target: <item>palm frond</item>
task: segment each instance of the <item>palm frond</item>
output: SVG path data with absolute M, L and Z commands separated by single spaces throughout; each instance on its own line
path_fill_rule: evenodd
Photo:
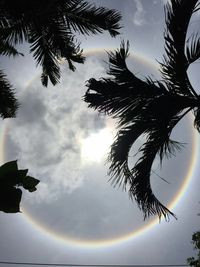
M 194 126 L 198 131 L 199 133 L 200 131 L 200 109 L 199 108 L 195 108 L 194 111 L 195 120 L 194 121 Z
M 37 63 L 42 65 L 42 71 L 43 71 L 41 76 L 42 84 L 45 86 L 49 85 L 48 84 L 48 79 L 50 79 L 51 83 L 54 85 L 58 83 L 60 78 L 60 71 L 58 59 L 56 58 L 54 52 L 53 54 L 51 43 L 49 42 L 48 35 L 45 30 L 46 29 L 36 28 L 38 29 L 32 28 L 31 33 L 31 37 L 30 35 L 29 42 L 31 43 L 31 47 L 30 52 L 33 53 L 33 57 L 36 59 Z
M 167 3 L 165 7 L 165 19 L 167 28 L 166 29 L 164 37 L 165 37 L 165 52 L 166 54 L 163 58 L 163 63 L 161 63 L 161 72 L 165 80 L 169 90 L 173 93 L 181 95 L 192 96 L 196 96 L 196 93 L 193 89 L 188 78 L 187 73 L 188 63 L 187 59 L 185 55 L 185 47 L 186 35 L 189 23 L 191 16 L 195 9 L 198 0 L 185 1 L 179 0 L 174 0 L 170 2 L 172 3 Z
M 11 45 L 15 45 L 18 44 L 23 43 L 23 42 L 28 40 L 28 34 L 29 30 L 28 29 L 28 25 L 20 21 L 21 22 L 19 22 L 14 21 L 13 24 L 11 21 L 10 24 L 8 27 L 1 28 L 0 33 L 1 31 L 1 38 L 7 42 Z
M 164 216 L 167 220 L 170 215 L 176 216 L 171 212 L 162 204 L 158 200 L 154 195 L 151 188 L 150 179 L 152 168 L 156 155 L 159 155 L 162 162 L 164 156 L 169 157 L 174 156 L 176 151 L 181 149 L 182 144 L 169 138 L 172 130 L 181 117 L 177 115 L 170 118 L 161 116 L 160 118 L 152 115 L 153 113 L 149 116 L 148 115 L 153 109 L 149 107 L 148 111 L 143 114 L 143 119 L 137 119 L 133 118 L 129 125 L 125 128 L 120 129 L 114 142 L 112 145 L 108 160 L 110 164 L 109 171 L 109 175 L 111 175 L 111 180 L 114 185 L 122 185 L 125 189 L 128 185 L 130 197 L 135 199 L 139 206 L 142 210 L 145 218 L 156 213 L 159 217 Z M 142 153 L 142 157 L 138 160 L 133 169 L 130 170 L 128 163 L 129 153 L 132 146 L 141 134 L 146 134 L 147 136 L 145 144 L 138 150 Z
M 132 175 L 129 169 L 128 162 L 129 154 L 130 150 L 134 143 L 138 138 L 140 136 L 144 133 L 148 126 L 144 123 L 140 121 L 140 122 L 133 124 L 127 126 L 119 130 L 113 143 L 108 157 L 108 161 L 110 165 L 108 174 L 111 176 L 110 180 L 114 186 L 118 185 L 121 186 L 122 184 L 123 188 L 126 188 L 127 184 L 130 185 L 132 177 Z
M 119 23 L 121 16 L 118 12 L 114 10 L 96 6 L 82 0 L 49 0 L 48 3 L 39 0 L 35 1 L 31 0 L 28 4 L 24 1 L 17 2 L 9 1 L 4 1 L 0 2 L 0 7 L 1 11 L 0 18 L 0 31 L 1 35 L 0 44 L 2 39 L 4 43 L 10 46 L 8 53 L 18 53 L 14 46 L 25 41 L 30 44 L 30 51 L 38 64 L 42 66 L 42 73 L 41 77 L 43 85 L 47 86 L 49 79 L 54 86 L 60 79 L 60 73 L 59 60 L 63 58 L 67 60 L 70 69 L 74 72 L 75 68 L 74 62 L 79 63 L 83 63 L 85 59 L 82 54 L 82 49 L 80 49 L 80 44 L 76 42 L 74 33 L 78 32 L 83 34 L 100 33 L 107 30 L 113 37 L 120 33 L 118 31 L 120 28 Z M 3 54 L 7 55 L 5 49 Z
M 27 19 L 25 18 L 24 13 L 19 7 L 20 6 L 24 4 L 19 2 L 15 3 L 12 1 L 1 1 L 0 6 L 1 13 L 0 16 L 0 26 L 1 38 L 5 41 L 9 43 L 11 45 L 15 45 L 22 42 L 27 41 L 29 22 L 30 24 L 30 16 L 26 16 L 29 18 Z
M 126 44 L 124 43 L 126 42 L 122 41 L 119 49 L 115 50 L 115 52 L 113 52 L 107 53 L 109 58 L 109 70 L 106 72 L 110 75 L 112 75 L 114 80 L 120 84 L 124 83 L 133 82 L 133 79 L 135 84 L 140 83 L 141 83 L 141 79 L 140 81 L 128 68 L 126 62 L 127 57 L 128 59 L 129 53 L 129 49 L 130 47 L 129 42 L 128 40 Z
M 165 149 L 165 155 L 167 150 L 170 153 L 172 144 L 169 138 L 171 129 L 166 127 L 166 125 L 160 125 L 156 128 L 151 129 L 148 135 L 147 140 L 140 150 L 143 154 L 131 171 L 132 176 L 131 183 L 129 191 L 130 197 L 135 199 L 139 207 L 144 213 L 144 219 L 152 215 L 158 215 L 160 219 L 163 215 L 168 220 L 170 215 L 175 216 L 172 212 L 163 205 L 155 196 L 152 191 L 151 187 L 150 178 L 152 166 L 155 159 L 156 155 L 162 153 Z
M 70 30 L 77 31 L 83 34 L 87 34 L 87 35 L 91 34 L 102 33 L 106 29 L 113 37 L 119 34 L 119 29 L 121 28 L 119 24 L 121 17 L 120 13 L 115 10 L 102 7 L 97 7 L 84 1 L 77 0 L 75 1 L 68 1 L 72 4 L 67 3 L 64 10 L 65 12 L 65 19 Z
M 80 45 L 75 43 L 74 37 L 69 30 L 66 30 L 66 25 L 59 19 L 58 19 L 48 23 L 48 27 L 52 30 L 48 31 L 47 37 L 51 48 L 51 50 L 54 54 L 56 58 L 61 59 L 65 59 L 68 61 L 69 67 L 73 72 L 75 68 L 75 67 L 72 62 L 80 63 L 84 63 L 85 58 L 82 54 L 83 50 L 81 48 L 80 50 Z
M 13 46 L 7 42 L 3 41 L 0 37 L 0 55 L 7 56 L 12 56 L 14 57 L 19 55 L 23 56 L 23 54 L 17 51 L 17 49 Z
M 130 110 L 130 106 L 133 106 L 133 110 L 135 106 L 135 105 L 140 104 L 135 101 L 134 96 L 135 92 L 134 89 L 129 87 L 124 84 L 120 85 L 110 79 L 101 79 L 98 81 L 95 79 L 90 79 L 87 83 L 88 90 L 87 91 L 84 97 L 85 102 L 89 103 L 89 107 L 91 107 L 98 110 L 99 112 L 111 115 L 114 117 L 118 116 L 124 112 L 128 109 Z
M 15 117 L 17 109 L 18 109 L 19 105 L 15 97 L 15 94 L 11 85 L 6 78 L 6 77 L 2 70 L 0 70 L 0 116 L 4 119 L 6 118 Z
M 112 184 L 121 186 L 126 189 L 128 186 L 131 198 L 134 198 L 144 213 L 145 218 L 153 214 L 157 214 L 160 218 L 163 216 L 167 219 L 174 214 L 165 207 L 154 195 L 151 188 L 150 177 L 152 169 L 152 165 L 156 156 L 160 156 L 161 164 L 164 157 L 170 157 L 176 153 L 176 151 L 181 149 L 182 144 L 169 138 L 172 130 L 181 118 L 185 115 L 184 110 L 188 111 L 196 106 L 198 101 L 194 96 L 188 96 L 176 94 L 168 90 L 162 82 L 158 81 L 154 81 L 149 78 L 142 80 L 136 77 L 128 68 L 126 64 L 126 59 L 129 53 L 129 44 L 122 43 L 120 48 L 114 52 L 108 53 L 109 59 L 109 69 L 107 73 L 112 77 L 108 78 L 102 78 L 98 80 L 92 78 L 87 83 L 88 89 L 84 97 L 89 106 L 103 113 L 111 116 L 117 119 L 119 130 L 113 143 L 108 158 L 109 166 L 109 173 Z M 143 135 L 147 137 L 143 146 L 138 150 L 143 154 L 131 170 L 128 162 L 129 154 L 131 148 L 138 138 Z
M 120 49 L 108 54 L 109 58 L 109 69 L 107 73 L 113 77 L 111 78 L 103 78 L 98 81 L 95 79 L 90 79 L 86 85 L 88 89 L 83 99 L 88 103 L 89 103 L 89 107 L 96 109 L 100 112 L 111 115 L 121 120 L 121 124 L 125 124 L 136 119 L 141 118 L 141 114 L 144 114 L 147 106 L 154 101 L 160 97 L 168 94 L 168 92 L 163 84 L 159 82 L 154 82 L 150 79 L 146 79 L 146 82 L 136 77 L 128 68 L 126 64 L 126 59 L 129 53 L 129 45 L 127 42 L 127 47 L 125 47 L 125 43 L 122 42 Z
M 84 63 L 85 59 L 80 48 L 79 44 L 75 44 L 74 38 L 72 34 L 66 29 L 66 25 L 58 17 L 57 20 L 50 21 L 43 25 L 43 29 L 39 28 L 39 25 L 35 24 L 30 32 L 29 41 L 31 44 L 31 48 L 30 52 L 33 52 L 33 57 L 37 60 L 37 64 L 42 65 L 43 70 L 42 77 L 41 75 L 43 85 L 47 86 L 49 78 L 53 85 L 59 82 L 60 77 L 60 73 L 59 60 L 66 59 L 71 70 L 74 71 L 75 69 L 73 62 Z
M 164 88 L 156 86 L 155 83 L 151 83 L 149 79 L 147 82 L 142 81 L 137 78 L 133 78 L 132 83 L 129 81 L 120 84 L 116 82 L 111 79 L 101 79 L 98 81 L 94 79 L 90 79 L 87 84 L 88 89 L 84 97 L 85 102 L 89 103 L 88 106 L 98 110 L 100 112 L 111 116 L 118 119 L 119 126 L 125 125 L 136 120 L 137 121 L 141 120 L 146 122 L 151 119 L 150 114 L 154 113 L 154 116 L 161 116 L 160 109 L 162 110 L 162 115 L 165 111 L 164 106 L 168 110 L 169 108 L 172 109 L 172 107 L 169 107 L 169 97 L 166 93 Z M 136 79 L 136 84 L 134 83 Z
M 196 12 L 200 10 L 200 3 L 197 3 L 193 12 Z
M 188 62 L 188 66 L 189 65 L 194 62 L 200 58 L 200 39 L 197 35 L 197 34 L 195 35 L 191 35 L 193 36 L 189 39 L 188 40 L 186 46 L 186 57 Z

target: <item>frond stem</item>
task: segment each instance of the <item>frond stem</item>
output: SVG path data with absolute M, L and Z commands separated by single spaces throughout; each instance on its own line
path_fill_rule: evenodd
M 174 128 L 176 124 L 189 112 L 194 108 L 192 107 L 191 107 L 187 109 L 179 118 L 173 126 Z
M 194 89 L 190 83 L 190 89 L 191 91 L 194 95 L 195 96 L 198 98 L 199 97 L 195 90 Z M 189 80 L 189 79 L 188 78 L 188 80 Z

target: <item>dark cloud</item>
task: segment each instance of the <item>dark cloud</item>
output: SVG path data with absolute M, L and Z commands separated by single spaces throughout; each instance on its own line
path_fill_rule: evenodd
M 34 87 L 29 86 L 31 87 L 29 88 L 25 91 L 20 99 L 20 107 L 18 113 L 18 123 L 22 124 L 20 125 L 34 124 L 39 122 L 37 121 L 42 121 L 43 124 L 44 122 L 44 117 L 46 112 L 46 108 L 44 102 L 42 98 L 38 93 L 39 93 L 37 89 L 33 86 Z M 40 87 L 42 86 L 37 85 Z

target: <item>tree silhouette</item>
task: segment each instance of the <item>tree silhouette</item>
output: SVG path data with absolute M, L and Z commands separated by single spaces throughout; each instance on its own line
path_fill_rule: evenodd
M 0 70 L 0 115 L 3 119 L 7 118 L 14 117 L 18 108 L 18 103 L 15 97 L 14 90 L 13 90 L 11 85 L 7 79 L 6 78 L 5 74 Z
M 14 91 L 11 84 L 10 84 L 2 70 L 0 70 L 0 115 L 3 119 L 4 118 L 14 117 L 19 105 L 15 97 Z M 10 44 L 5 39 L 4 42 L 0 36 L 0 56 L 12 56 L 14 57 L 18 55 L 24 55 L 20 53 Z
M 22 187 L 30 192 L 33 192 L 37 190 L 36 186 L 37 186 L 39 182 L 40 181 L 32 177 L 28 176 L 27 177 L 28 169 L 20 170 L 19 170 L 17 165 L 17 161 L 11 161 L 4 164 L 0 167 L 0 211 L 2 211 L 8 213 L 15 213 L 20 212 L 20 205 L 22 194 L 22 190 L 18 187 Z
M 114 185 L 119 184 L 126 188 L 128 187 L 130 197 L 135 199 L 139 207 L 144 212 L 144 219 L 151 215 L 157 214 L 160 219 L 162 215 L 168 220 L 170 215 L 175 216 L 172 212 L 167 209 L 155 196 L 151 189 L 150 178 L 152 166 L 156 156 L 159 155 L 161 162 L 164 156 L 168 157 L 181 147 L 180 143 L 171 139 L 170 136 L 172 131 L 175 126 L 188 112 L 192 110 L 195 116 L 194 125 L 200 132 L 200 98 L 193 88 L 188 77 L 187 72 L 189 65 L 200 58 L 200 41 L 195 33 L 187 41 L 186 36 L 190 19 L 193 13 L 199 9 L 199 5 L 198 0 L 171 0 L 165 7 L 165 13 L 166 29 L 164 33 L 165 45 L 165 54 L 161 64 L 162 81 L 154 81 L 149 78 L 145 80 L 141 80 L 134 75 L 128 68 L 126 64 L 126 59 L 129 53 L 129 43 L 122 42 L 120 49 L 114 52 L 108 53 L 109 59 L 109 68 L 108 73 L 111 77 L 98 80 L 91 78 L 87 84 L 88 89 L 84 97 L 89 106 L 101 112 L 114 118 L 118 119 L 118 132 L 112 145 L 108 160 L 110 163 L 109 174 Z M 132 146 L 139 137 L 144 134 L 146 136 L 146 140 L 139 150 L 142 154 L 133 168 L 129 168 L 128 163 L 129 152 Z
M 119 23 L 121 16 L 117 11 L 101 7 L 97 7 L 82 0 L 33 0 L 29 1 L 23 0 L 16 1 L 6 0 L 0 0 L 0 7 L 1 12 L 0 17 L 0 55 L 17 55 L 21 54 L 16 50 L 16 45 L 26 42 L 30 44 L 30 53 L 32 53 L 37 65 L 41 65 L 42 69 L 41 80 L 43 85 L 47 87 L 49 79 L 54 86 L 60 79 L 60 60 L 63 59 L 67 61 L 70 70 L 75 71 L 74 63 L 84 63 L 85 58 L 82 54 L 82 50 L 79 44 L 75 38 L 75 33 L 87 35 L 102 33 L 104 31 L 108 31 L 112 37 L 117 35 L 120 28 Z M 2 71 L 0 73 L 0 91 L 2 95 L 1 99 L 0 114 L 3 118 L 15 116 L 15 112 L 18 106 L 11 86 Z
M 200 267 L 200 231 L 195 232 L 192 236 L 192 242 L 194 246 L 194 249 L 198 251 L 197 253 L 197 257 L 196 258 L 192 257 L 188 258 L 187 260 L 188 264 L 192 267 Z

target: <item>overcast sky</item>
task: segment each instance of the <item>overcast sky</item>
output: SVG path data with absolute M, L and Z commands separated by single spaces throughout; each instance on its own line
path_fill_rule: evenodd
M 16 93 L 21 105 L 16 119 L 9 119 L 0 122 L 3 145 L 1 163 L 17 159 L 20 167 L 29 169 L 29 174 L 41 180 L 37 192 L 31 193 L 24 192 L 22 203 L 23 214 L 0 214 L 0 261 L 89 264 L 186 264 L 186 258 L 194 254 L 191 242 L 192 232 L 199 230 L 199 186 L 198 153 L 199 145 L 198 136 L 192 126 L 191 117 L 187 117 L 175 131 L 174 136 L 177 140 L 186 143 L 182 151 L 169 160 L 165 161 L 161 170 L 157 160 L 154 169 L 157 175 L 152 175 L 152 185 L 156 195 L 166 204 L 171 205 L 172 211 L 177 215 L 178 221 L 172 218 L 170 222 L 163 221 L 159 224 L 157 218 L 152 218 L 144 222 L 142 213 L 138 209 L 136 204 L 129 199 L 127 193 L 117 188 L 113 188 L 108 181 L 107 171 L 109 166 L 105 164 L 107 152 L 116 132 L 114 121 L 99 115 L 95 111 L 88 109 L 82 98 L 86 89 L 85 83 L 90 77 L 98 78 L 105 75 L 107 66 L 104 62 L 107 58 L 105 50 L 118 48 L 122 39 L 130 41 L 132 55 L 128 61 L 131 70 L 141 78 L 148 76 L 154 78 L 159 77 L 156 60 L 161 60 L 163 51 L 164 11 L 164 0 L 104 0 L 100 1 L 96 0 L 97 5 L 110 7 L 121 11 L 123 17 L 121 35 L 114 39 L 107 34 L 85 38 L 79 36 L 87 58 L 85 65 L 78 65 L 75 73 L 70 72 L 64 63 L 62 67 L 62 79 L 60 84 L 55 87 L 51 86 L 47 88 L 42 87 L 40 80 L 39 72 L 30 56 L 13 60 L 2 59 L 3 68 L 7 71 L 8 76 L 17 89 Z M 198 85 L 197 66 L 190 69 L 190 76 L 194 85 Z M 191 30 L 197 26 L 198 16 L 192 22 Z M 178 197 L 177 205 L 171 203 Z M 163 181 L 158 175 L 163 177 L 168 183 Z M 134 155 L 134 147 L 130 154 Z M 131 158 L 131 165 L 135 160 Z

